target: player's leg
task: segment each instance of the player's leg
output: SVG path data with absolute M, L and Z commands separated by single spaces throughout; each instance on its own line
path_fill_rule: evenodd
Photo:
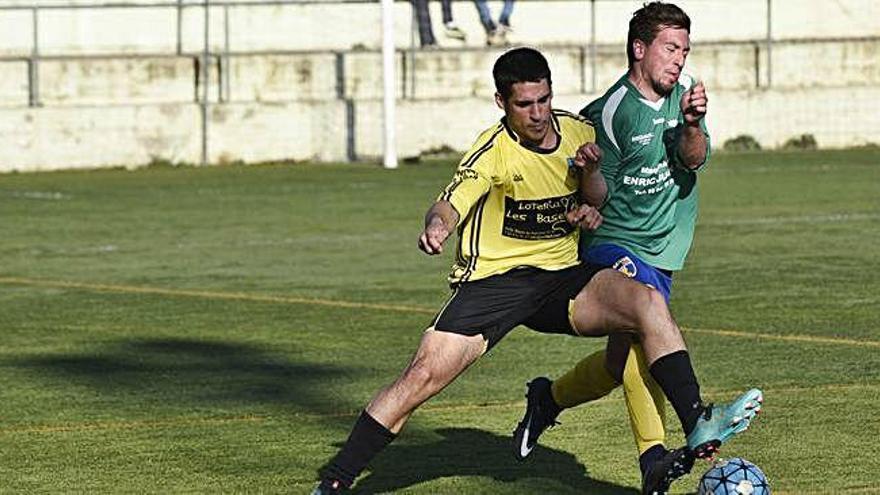
M 548 379 L 536 378 L 529 383 L 526 417 L 532 418 L 536 425 L 528 430 L 533 435 L 539 435 L 548 427 L 556 423 L 555 415 L 543 417 L 529 414 L 528 409 L 536 409 L 535 404 L 544 404 L 543 410 L 554 412 L 598 399 L 608 394 L 623 381 L 624 369 L 630 353 L 631 335 L 616 334 L 610 336 L 605 350 L 598 351 L 583 359 L 561 377 L 555 380 L 546 392 Z M 671 273 L 659 270 L 643 261 L 630 251 L 614 244 L 604 244 L 584 249 L 579 255 L 593 265 L 610 267 L 629 277 L 658 289 L 668 302 L 671 285 Z M 635 434 L 642 445 L 649 444 L 640 449 L 640 465 L 650 465 L 665 453 L 663 421 L 658 414 L 651 415 L 649 411 L 640 409 L 640 414 L 631 419 L 636 429 Z M 661 404 L 665 398 L 660 391 L 656 396 Z M 628 380 L 637 379 L 639 373 L 628 375 Z M 639 404 L 649 404 L 653 401 L 640 401 Z M 640 387 L 636 382 L 629 388 Z
M 433 321 L 431 328 L 423 336 L 419 347 L 407 367 L 395 381 L 376 395 L 358 420 L 345 445 L 322 475 L 322 481 L 314 495 L 334 494 L 333 486 L 349 487 L 371 459 L 383 449 L 398 433 L 414 409 L 438 393 L 481 355 L 497 343 L 511 330 L 538 308 L 535 298 L 536 277 L 553 281 L 557 275 L 538 275 L 539 270 L 521 269 L 475 281 L 459 284 L 453 294 Z
M 639 454 L 639 464 L 642 476 L 642 494 L 666 494 L 672 482 L 689 473 L 693 466 L 694 457 L 688 448 L 669 450 L 665 447 L 665 398 L 663 392 L 650 373 L 640 344 L 633 342 L 629 347 L 622 378 L 624 395 L 631 426 Z
M 743 431 L 760 408 L 763 398 L 759 390 L 751 390 L 726 407 L 704 406 L 700 394 L 700 388 L 680 331 L 669 312 L 663 296 L 656 290 L 634 281 L 613 270 L 603 270 L 596 274 L 574 300 L 572 311 L 573 325 L 580 335 L 595 336 L 626 331 L 637 333 L 642 344 L 650 374 L 657 382 L 676 412 L 688 440 L 688 445 L 698 457 L 710 455 L 722 443 L 735 434 Z
M 524 460 L 531 452 L 543 432 L 557 424 L 556 418 L 563 409 L 603 397 L 619 385 L 605 369 L 605 350 L 592 354 L 581 361 L 564 375 L 552 382 L 546 377 L 536 377 L 527 383 L 526 408 L 523 418 L 513 432 L 513 450 L 517 459 Z
M 366 408 L 367 413 L 384 425 L 395 434 L 399 432 L 413 410 L 424 402 L 438 393 L 450 383 L 486 350 L 487 343 L 482 335 L 466 335 L 429 329 L 423 336 L 420 346 L 407 367 L 396 381 L 378 393 Z
M 420 345 L 409 364 L 395 381 L 377 394 L 358 418 L 345 444 L 322 474 L 321 484 L 312 493 L 319 495 L 338 493 L 341 489 L 349 487 L 369 462 L 395 438 L 412 412 L 421 404 L 438 393 L 481 355 L 486 350 L 486 342 L 482 335 L 463 335 L 430 329 L 423 335 Z

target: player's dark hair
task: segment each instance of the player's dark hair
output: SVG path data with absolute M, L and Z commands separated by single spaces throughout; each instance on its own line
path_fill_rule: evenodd
M 539 82 L 543 79 L 547 79 L 548 85 L 552 86 L 550 69 L 546 59 L 540 52 L 531 48 L 521 47 L 509 50 L 500 56 L 495 63 L 493 69 L 493 76 L 497 92 L 501 95 L 502 99 L 506 101 L 512 93 L 512 85 L 521 82 Z
M 651 44 L 661 29 L 669 27 L 683 29 L 690 33 L 691 21 L 687 14 L 676 5 L 659 1 L 645 3 L 642 8 L 636 11 L 630 21 L 627 42 L 627 56 L 630 67 L 635 61 L 633 42 L 638 39 L 642 41 L 647 45 Z

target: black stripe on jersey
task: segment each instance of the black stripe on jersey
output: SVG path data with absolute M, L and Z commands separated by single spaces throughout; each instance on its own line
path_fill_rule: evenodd
M 502 132 L 504 126 L 499 126 L 499 127 L 484 145 L 471 155 L 467 160 L 461 167 L 468 168 L 472 167 L 478 158 L 492 147 L 494 143 L 495 138 Z
M 455 253 L 456 265 L 459 266 L 465 266 L 465 261 L 463 253 L 463 248 L 464 246 L 462 237 L 465 223 L 462 223 L 457 229 L 457 245 Z
M 477 259 L 479 255 L 479 241 L 482 223 L 482 218 L 485 204 L 488 198 L 488 194 L 485 194 L 477 203 L 472 220 L 474 222 L 471 229 L 471 233 L 469 241 L 470 252 L 471 256 L 465 272 L 461 278 L 462 282 L 467 282 L 476 269 Z
M 562 133 L 561 129 L 561 125 L 559 122 L 557 113 L 554 110 L 551 114 L 551 122 L 553 126 L 554 129 L 561 138 Z
M 593 126 L 593 122 L 584 116 L 582 115 L 572 113 L 564 110 L 558 109 L 554 109 L 552 114 L 558 118 L 560 117 L 571 118 L 576 120 Z
M 500 133 L 503 129 L 503 127 L 499 127 L 486 143 L 471 155 L 461 166 L 463 168 L 469 168 L 473 166 L 480 156 L 492 148 L 494 144 L 494 140 Z M 453 181 L 453 183 L 448 186 L 441 196 L 440 200 L 449 201 L 453 192 L 461 183 L 461 181 Z

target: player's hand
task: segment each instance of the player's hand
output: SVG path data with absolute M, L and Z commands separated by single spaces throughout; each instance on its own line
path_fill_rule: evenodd
M 418 244 L 419 249 L 430 255 L 434 255 L 442 253 L 443 248 L 443 244 L 450 234 L 450 232 L 443 220 L 438 216 L 434 216 L 419 237 Z
M 571 210 L 566 213 L 566 217 L 570 224 L 588 230 L 595 230 L 603 223 L 603 217 L 596 208 L 585 204 L 583 204 Z
M 693 125 L 697 123 L 706 115 L 708 99 L 705 87 L 702 81 L 695 84 L 691 89 L 685 92 L 682 96 L 680 105 L 686 125 L 687 124 Z
M 578 148 L 571 162 L 586 173 L 591 173 L 597 171 L 602 156 L 602 152 L 599 146 L 595 143 L 587 143 Z

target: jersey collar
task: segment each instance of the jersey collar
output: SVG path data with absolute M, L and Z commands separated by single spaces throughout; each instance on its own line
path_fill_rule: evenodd
M 515 141 L 516 143 L 530 151 L 541 154 L 552 154 L 558 149 L 562 141 L 562 135 L 560 125 L 557 116 L 551 112 L 551 124 L 552 130 L 556 133 L 558 138 L 555 146 L 551 148 L 542 148 L 520 138 L 516 133 L 508 124 L 506 116 L 501 118 L 501 122 L 509 137 Z

